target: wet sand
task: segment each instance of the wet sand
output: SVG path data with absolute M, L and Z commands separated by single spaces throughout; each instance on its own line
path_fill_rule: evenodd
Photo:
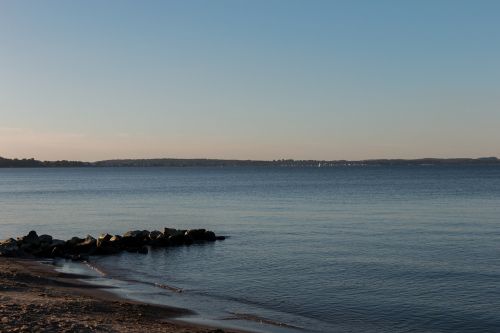
M 112 293 L 101 288 L 81 281 L 84 276 L 57 272 L 51 267 L 29 259 L 17 259 L 0 257 L 0 332 L 129 332 L 208 333 L 237 332 L 191 325 L 175 322 L 174 318 L 191 314 L 189 310 L 148 304 L 122 299 Z

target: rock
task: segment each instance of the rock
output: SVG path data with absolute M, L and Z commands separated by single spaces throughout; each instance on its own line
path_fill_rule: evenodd
M 134 238 L 138 237 L 141 233 L 141 231 L 139 230 L 135 230 L 133 231 L 128 231 L 123 234 L 123 238 Z
M 149 231 L 145 230 L 133 230 L 135 231 L 130 231 L 126 232 L 123 236 L 123 238 L 134 238 L 143 239 L 149 236 Z
M 155 230 L 156 231 L 151 231 L 149 235 L 149 245 L 156 246 L 168 246 L 168 240 L 164 235 L 162 232 Z
M 163 237 L 163 233 L 162 233 L 159 231 L 158 230 L 154 230 L 149 233 L 149 239 L 153 241 L 158 239 L 162 237 Z
M 194 241 L 204 240 L 204 236 L 206 231 L 205 229 L 190 229 L 185 232 L 185 236 L 188 237 L 189 237 Z
M 40 235 L 39 238 L 38 238 L 41 243 L 51 244 L 53 239 L 53 237 L 49 235 L 43 234 L 44 235 Z
M 51 243 L 51 247 L 62 246 L 63 246 L 67 243 L 65 241 L 57 239 L 53 239 Z
M 95 254 L 106 255 L 115 254 L 120 252 L 120 242 L 118 241 L 116 236 L 113 236 L 109 234 L 101 234 L 97 240 L 97 246 Z
M 53 258 L 60 257 L 64 257 L 64 252 L 62 246 L 54 246 L 51 251 L 49 256 Z
M 9 322 L 9 321 L 8 317 L 3 317 L 1 320 L 1 322 L 5 324 Z
M 149 239 L 149 231 L 145 230 L 139 231 L 141 230 L 137 230 L 133 231 L 129 231 L 124 234 L 122 238 L 122 242 L 125 247 L 130 246 L 134 246 L 136 247 L 144 245 L 148 243 Z
M 115 242 L 117 243 L 121 241 L 122 239 L 123 238 L 119 235 L 114 235 L 116 236 L 111 237 L 110 242 L 115 243 Z
M 41 250 L 41 251 L 38 256 L 55 257 L 59 257 L 63 256 L 64 250 L 66 246 L 66 242 L 58 239 L 53 239 L 50 244 L 45 245 Z M 41 243 L 44 244 L 46 243 Z
M 37 231 L 31 231 L 25 236 L 21 237 L 17 239 L 17 243 L 20 249 L 26 252 L 30 253 L 36 250 L 38 250 L 38 248 L 40 244 L 39 238 L 36 232 Z
M 12 238 L 2 241 L 0 241 L 0 256 L 16 256 L 20 255 L 20 250 L 18 244 L 16 240 Z
M 22 242 L 25 243 L 35 243 L 39 242 L 39 238 L 36 232 L 37 231 L 30 231 L 27 235 L 21 238 Z
M 204 239 L 211 242 L 216 241 L 216 236 L 214 232 L 210 231 L 206 231 L 204 235 Z
M 181 233 L 171 236 L 168 237 L 169 244 L 176 246 L 183 245 L 185 241 L 185 235 Z
M 185 234 L 186 238 L 191 239 L 195 242 L 206 241 L 215 241 L 216 239 L 215 233 L 211 231 L 208 231 L 204 229 L 191 229 L 185 232 Z
M 169 237 L 176 236 L 180 234 L 184 234 L 186 232 L 184 231 L 171 228 L 164 228 L 164 236 L 168 238 Z
M 109 234 L 102 234 L 98 237 L 96 245 L 97 247 L 101 247 L 104 246 L 109 245 L 110 241 L 113 236 Z
M 224 236 L 216 236 L 216 240 L 221 241 L 226 239 L 226 237 Z
M 77 245 L 84 241 L 84 239 L 77 237 L 72 237 L 70 240 L 66 241 L 66 246 L 70 249 L 74 248 Z
M 76 254 L 92 254 L 95 252 L 97 245 L 97 240 L 90 235 L 86 235 L 88 236 L 81 242 L 77 244 L 73 247 L 73 252 Z

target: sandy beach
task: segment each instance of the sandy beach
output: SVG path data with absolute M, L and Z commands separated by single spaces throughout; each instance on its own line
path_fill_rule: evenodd
M 81 281 L 86 277 L 77 275 L 57 272 L 51 267 L 29 259 L 17 259 L 0 257 L 0 332 L 149 332 L 186 333 L 190 332 L 211 333 L 230 332 L 225 330 L 190 325 L 174 322 L 173 318 L 189 314 L 189 310 L 170 307 L 156 306 L 122 299 L 111 293 L 98 287 Z

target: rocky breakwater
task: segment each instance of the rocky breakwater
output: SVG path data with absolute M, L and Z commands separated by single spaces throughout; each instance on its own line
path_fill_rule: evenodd
M 56 239 L 49 235 L 38 235 L 35 231 L 31 231 L 26 235 L 16 239 L 12 238 L 0 241 L 0 256 L 19 257 L 60 258 L 72 259 L 77 261 L 88 260 L 89 256 L 98 255 L 110 255 L 119 253 L 123 251 L 136 253 L 147 254 L 150 247 L 190 246 L 194 243 L 213 242 L 220 240 L 225 240 L 225 236 L 216 236 L 214 232 L 203 229 L 198 229 L 182 230 L 170 228 L 165 228 L 163 232 L 157 230 L 153 231 L 143 230 L 128 231 L 122 235 L 101 234 L 97 239 L 88 234 L 86 238 L 73 237 L 67 241 Z

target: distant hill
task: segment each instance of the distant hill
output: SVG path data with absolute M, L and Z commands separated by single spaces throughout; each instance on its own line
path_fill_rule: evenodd
M 412 159 L 378 159 L 353 161 L 343 160 L 326 161 L 320 160 L 299 160 L 285 159 L 269 161 L 253 160 L 235 160 L 213 159 L 177 159 L 173 158 L 153 159 L 124 159 L 106 160 L 94 162 L 70 161 L 65 160 L 55 161 L 40 161 L 32 158 L 28 159 L 9 159 L 0 157 L 0 168 L 25 168 L 62 167 L 247 167 L 251 166 L 256 167 L 324 167 L 347 166 L 399 166 L 452 165 L 500 165 L 500 161 L 497 157 L 469 158 L 458 158 L 442 159 L 434 158 Z

